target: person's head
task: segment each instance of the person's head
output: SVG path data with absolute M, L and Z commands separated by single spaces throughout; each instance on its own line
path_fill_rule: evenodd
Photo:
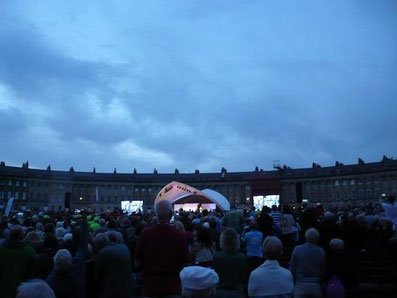
M 68 249 L 60 249 L 55 255 L 53 259 L 54 261 L 54 266 L 55 270 L 61 270 L 69 268 L 72 264 L 72 256 Z
M 104 233 L 98 233 L 94 238 L 94 240 L 95 246 L 97 250 L 101 250 L 104 247 L 109 243 L 109 239 L 107 235 Z
M 18 287 L 17 292 L 18 292 L 16 298 L 56 298 L 55 294 L 51 288 L 46 282 L 46 281 L 39 279 L 34 279 L 27 282 L 23 283 Z
M 334 238 L 330 240 L 329 247 L 331 252 L 336 253 L 343 253 L 344 249 L 344 241 L 342 239 L 336 238 Z
M 230 252 L 238 252 L 240 248 L 240 242 L 239 235 L 235 230 L 231 228 L 226 228 L 222 233 L 220 237 L 220 248 L 225 251 Z
M 8 236 L 10 240 L 17 241 L 19 241 L 23 239 L 24 235 L 23 229 L 22 229 L 21 225 L 17 224 L 13 226 L 12 226 L 10 230 L 9 236 Z
M 48 233 L 44 235 L 44 245 L 45 249 L 57 249 L 58 247 L 58 241 L 54 234 Z
M 324 220 L 327 221 L 334 221 L 335 217 L 333 213 L 330 211 L 326 211 L 324 214 Z
M 251 230 L 257 230 L 258 228 L 258 224 L 256 220 L 252 220 L 250 223 L 250 225 L 249 225 Z
M 272 205 L 272 211 L 278 211 L 278 209 L 276 205 Z
M 69 240 L 72 240 L 73 239 L 73 235 L 70 233 L 66 233 L 63 237 L 63 242 L 65 242 Z
M 286 214 L 291 214 L 291 207 L 290 209 L 289 205 L 284 205 L 283 208 L 283 213 Z
M 43 224 L 41 222 L 37 222 L 36 225 L 36 230 L 41 231 L 43 231 Z
M 29 216 L 28 218 L 25 218 L 23 222 L 24 227 L 28 228 L 29 226 L 30 228 L 32 224 L 32 220 Z
M 183 233 L 185 233 L 185 228 L 182 222 L 180 221 L 174 221 L 173 224 L 174 227 L 179 231 Z
M 209 228 L 202 226 L 197 229 L 197 241 L 203 244 L 208 247 L 210 247 L 212 244 L 211 233 Z
M 113 219 L 112 219 L 108 222 L 107 227 L 110 229 L 116 229 L 117 227 L 117 221 Z
M 208 222 L 209 222 L 210 227 L 211 229 L 215 229 L 217 228 L 217 224 L 216 219 L 215 217 L 210 217 Z
M 394 195 L 390 195 L 387 197 L 387 201 L 391 204 L 394 204 L 395 200 L 395 196 Z
M 25 237 L 25 243 L 29 245 L 34 246 L 40 243 L 40 239 L 37 233 L 33 231 L 27 233 Z
M 106 222 L 105 219 L 101 218 L 99 221 L 99 225 L 102 227 L 104 227 Z
M 317 244 L 318 240 L 319 240 L 319 236 L 320 236 L 318 231 L 314 228 L 311 228 L 307 230 L 305 234 L 305 239 L 307 243 L 313 244 Z
M 267 236 L 264 241 L 263 244 L 263 252 L 267 260 L 274 260 L 281 256 L 283 254 L 283 250 L 282 243 L 279 238 L 278 238 L 274 236 Z
M 64 237 L 66 231 L 65 230 L 63 227 L 60 227 L 56 229 L 56 233 L 55 234 L 57 238 L 63 238 L 63 235 Z
M 170 202 L 166 200 L 160 200 L 155 206 L 155 211 L 158 223 L 169 223 L 172 217 L 172 206 Z
M 111 243 L 123 243 L 123 240 L 119 232 L 118 232 L 111 230 L 106 232 L 105 231 L 105 236 L 106 234 L 108 238 Z
M 46 233 L 50 233 L 54 234 L 55 232 L 55 228 L 54 224 L 50 223 L 46 223 L 44 226 L 44 232 Z
M 216 285 L 218 284 L 219 280 L 218 274 L 212 269 L 207 268 L 199 266 L 189 266 L 182 269 L 180 273 L 180 277 L 182 285 L 182 297 L 213 297 L 215 293 Z

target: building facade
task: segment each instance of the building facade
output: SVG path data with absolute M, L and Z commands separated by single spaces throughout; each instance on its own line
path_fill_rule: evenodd
M 135 171 L 131 174 L 121 173 L 96 173 L 95 169 L 91 172 L 77 172 L 72 168 L 68 171 L 54 171 L 48 166 L 47 170 L 31 169 L 26 162 L 21 167 L 7 166 L 4 162 L 0 162 L 0 209 L 5 207 L 10 197 L 14 197 L 13 209 L 18 210 L 30 209 L 36 211 L 48 210 L 53 211 L 59 211 L 66 207 L 75 208 L 89 208 L 97 212 L 113 210 L 120 207 L 121 201 L 143 201 L 144 208 L 151 208 L 160 189 L 171 181 L 178 181 L 192 186 L 200 190 L 207 188 L 220 192 L 229 200 L 231 206 L 244 207 L 252 206 L 254 196 L 276 194 L 280 195 L 280 203 L 296 204 L 300 193 L 302 198 L 314 203 L 332 204 L 339 203 L 364 203 L 378 200 L 381 194 L 397 194 L 397 161 L 384 156 L 381 162 L 365 163 L 360 159 L 356 165 L 344 165 L 338 162 L 332 167 L 322 167 L 314 163 L 311 168 L 293 169 L 285 166 L 272 171 L 264 171 L 257 168 L 251 172 L 237 172 L 229 173 L 223 168 L 219 173 L 201 173 L 197 171 L 192 174 L 179 173 L 176 169 L 173 174 L 162 174 L 157 172 L 140 174 Z

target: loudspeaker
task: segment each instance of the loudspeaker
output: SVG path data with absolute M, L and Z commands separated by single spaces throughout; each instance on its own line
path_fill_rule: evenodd
M 297 203 L 301 204 L 303 199 L 302 182 L 298 182 L 295 184 L 296 190 L 296 199 Z
M 71 209 L 70 208 L 71 206 L 70 202 L 71 204 L 71 194 L 70 192 L 66 192 L 65 195 L 64 204 L 65 208 Z

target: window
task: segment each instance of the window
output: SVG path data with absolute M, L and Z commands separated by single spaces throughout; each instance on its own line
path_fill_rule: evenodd
M 135 192 L 138 192 L 139 190 L 139 188 L 135 187 Z
M 26 192 L 23 192 L 22 195 L 22 200 L 26 200 Z
M 4 180 L 0 180 L 0 185 L 5 185 L 6 183 Z
M 124 191 L 125 191 L 126 187 L 123 185 L 122 187 L 121 185 L 121 190 Z
M 340 181 L 339 180 L 335 180 L 335 186 L 339 186 L 340 185 Z
M 4 191 L 0 191 L 0 200 L 4 198 Z
M 19 198 L 19 194 L 17 191 L 14 196 L 15 200 L 18 200 Z
M 355 185 L 355 179 L 350 179 L 350 183 L 351 185 Z
M 23 187 L 27 187 L 27 181 L 23 181 Z
M 12 192 L 10 190 L 8 193 L 8 198 L 7 196 L 8 199 L 12 197 Z
M 12 186 L 13 184 L 12 180 L 8 180 L 8 186 Z
M 342 183 L 345 187 L 347 185 L 347 181 L 348 180 L 344 179 L 343 178 Z
M 19 181 L 16 181 L 15 184 L 17 186 L 21 185 L 20 184 Z

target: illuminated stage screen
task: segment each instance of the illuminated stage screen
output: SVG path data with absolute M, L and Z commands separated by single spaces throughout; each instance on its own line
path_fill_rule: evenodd
M 183 204 L 174 204 L 174 211 L 178 211 L 178 210 L 182 209 L 185 211 L 196 211 L 197 209 L 198 203 L 187 203 Z M 208 211 L 216 209 L 216 204 L 202 204 L 201 207 L 202 210 L 206 209 Z
M 264 196 L 255 196 L 253 197 L 253 201 L 254 205 L 257 210 L 261 210 L 263 206 L 266 206 L 271 208 L 274 205 L 278 206 L 279 204 L 279 195 L 268 195 Z
M 143 205 L 143 201 L 121 201 L 121 209 L 126 212 L 130 213 L 135 212 L 139 212 L 137 211 L 142 210 Z

